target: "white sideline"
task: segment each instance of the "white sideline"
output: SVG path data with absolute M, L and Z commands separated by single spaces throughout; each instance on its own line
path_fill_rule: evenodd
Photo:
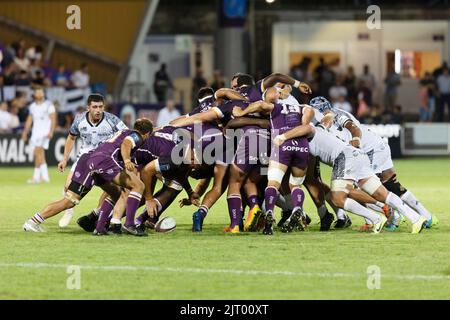
M 308 277 L 331 278 L 340 278 L 344 277 L 349 278 L 367 277 L 367 274 L 349 273 L 320 273 L 302 272 L 280 271 L 237 270 L 221 269 L 182 268 L 163 267 L 143 266 L 100 266 L 92 265 L 62 264 L 34 263 L 29 263 L 25 262 L 19 263 L 4 263 L 0 262 L 0 268 L 59 268 L 66 269 L 70 266 L 77 266 L 81 269 L 92 270 L 113 270 L 144 271 L 163 272 L 186 273 L 217 273 L 241 275 L 266 275 L 277 276 L 275 275 L 294 277 Z M 450 280 L 450 275 L 388 275 L 381 273 L 381 278 L 401 280 L 423 280 L 427 281 L 438 280 Z

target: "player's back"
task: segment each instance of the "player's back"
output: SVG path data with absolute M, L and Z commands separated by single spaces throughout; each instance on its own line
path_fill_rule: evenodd
M 251 86 L 244 86 L 237 89 L 238 92 L 243 96 L 247 98 L 249 102 L 255 102 L 261 100 L 262 100 L 263 86 L 262 81 L 263 83 L 263 80 L 259 80 L 255 85 Z
M 137 131 L 128 129 L 124 130 L 118 132 L 110 138 L 91 151 L 91 154 L 100 155 L 104 155 L 108 156 L 115 155 L 120 149 L 122 144 L 126 138 L 133 135 L 134 140 L 140 140 L 142 139 L 140 135 Z M 120 156 L 120 151 L 119 154 Z
M 282 100 L 280 100 L 274 104 L 274 107 L 270 115 L 270 123 L 273 136 L 274 135 L 282 134 L 300 125 L 302 120 L 302 110 L 303 106 L 299 105 L 295 105 L 289 104 Z
M 321 160 L 323 162 L 329 165 L 331 165 L 341 152 L 346 148 L 354 148 L 331 133 L 321 127 L 315 127 L 314 137 L 309 141 L 309 147 L 310 153 L 314 156 L 318 156 Z

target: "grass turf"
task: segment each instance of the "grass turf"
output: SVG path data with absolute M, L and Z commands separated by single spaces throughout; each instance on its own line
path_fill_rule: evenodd
M 40 234 L 26 233 L 21 230 L 22 223 L 49 202 L 60 198 L 65 176 L 50 168 L 52 183 L 28 186 L 25 182 L 33 172 L 31 168 L 0 168 L 0 299 L 448 299 L 450 295 L 450 214 L 447 203 L 450 192 L 450 158 L 426 159 L 408 159 L 395 161 L 400 181 L 414 193 L 440 220 L 439 227 L 414 235 L 409 234 L 409 227 L 405 225 L 395 232 L 384 232 L 378 235 L 359 233 L 356 228 L 363 223 L 362 219 L 352 215 L 353 225 L 351 229 L 323 233 L 318 231 L 317 216 L 311 200 L 307 198 L 305 208 L 313 219 L 311 228 L 303 233 L 282 234 L 277 231 L 269 237 L 254 233 L 244 233 L 236 235 L 224 234 L 222 230 L 229 220 L 224 196 L 210 211 L 201 234 L 191 233 L 192 207 L 179 208 L 176 202 L 164 213 L 177 219 L 177 230 L 168 234 L 156 234 L 152 231 L 146 239 L 128 236 L 114 237 L 95 237 L 82 231 L 74 222 L 66 229 L 58 229 L 59 215 L 43 224 L 48 232 Z M 97 203 L 99 191 L 94 189 L 76 209 L 75 218 L 90 211 Z M 68 265 L 81 265 L 80 289 L 68 290 Z M 369 290 L 367 268 L 372 265 L 378 266 L 381 271 L 381 289 Z M 328 180 L 330 170 L 324 167 L 324 180 Z

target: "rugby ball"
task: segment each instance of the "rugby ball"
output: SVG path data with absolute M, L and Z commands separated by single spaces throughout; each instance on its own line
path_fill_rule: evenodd
M 175 230 L 176 226 L 176 222 L 174 218 L 170 217 L 164 217 L 155 224 L 155 231 L 157 232 L 166 233 Z

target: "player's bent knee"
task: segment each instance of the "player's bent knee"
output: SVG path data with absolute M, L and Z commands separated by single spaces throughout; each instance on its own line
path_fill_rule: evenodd
M 289 184 L 296 186 L 300 186 L 304 183 L 305 179 L 305 176 L 301 177 L 295 177 L 291 174 L 289 181 Z
M 382 185 L 381 181 L 377 177 L 373 176 L 374 177 L 370 177 L 365 183 L 361 185 L 361 189 L 363 190 L 370 195 L 374 195 L 377 191 Z
M 66 200 L 66 204 L 65 205 L 67 208 L 71 208 L 79 204 L 80 203 L 80 199 L 73 193 L 69 191 L 68 190 L 65 194 L 64 199 Z
M 332 197 L 334 192 L 345 192 L 347 195 L 350 191 L 351 187 L 349 185 L 351 184 L 346 180 L 333 180 L 331 183 L 331 187 Z
M 344 207 L 344 203 L 346 198 L 347 198 L 347 193 L 343 193 L 343 191 L 331 191 L 330 196 L 330 200 L 334 206 L 335 205 L 337 207 L 342 208 Z
M 278 168 L 269 168 L 268 170 L 267 177 L 268 181 L 274 181 L 278 183 L 279 184 L 281 184 L 285 173 L 284 171 Z
M 396 174 L 394 174 L 391 178 L 384 182 L 383 183 L 384 187 L 389 191 L 395 194 L 400 197 L 405 193 L 407 192 L 407 189 L 405 188 L 398 182 Z

